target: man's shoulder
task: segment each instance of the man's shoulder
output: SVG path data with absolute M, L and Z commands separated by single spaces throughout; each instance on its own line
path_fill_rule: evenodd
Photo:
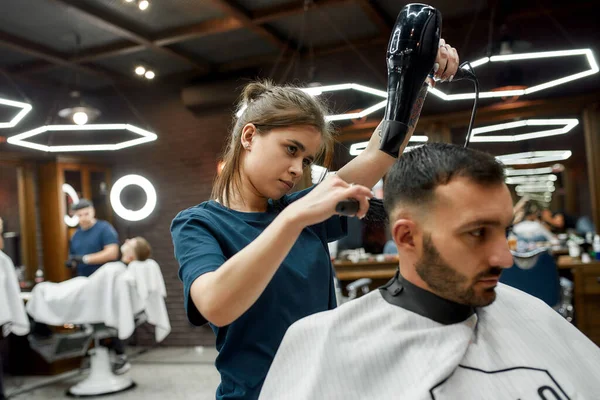
M 496 287 L 497 296 L 496 301 L 489 306 L 484 308 L 491 315 L 495 317 L 506 314 L 511 314 L 510 318 L 517 323 L 520 318 L 533 318 L 540 321 L 566 321 L 555 311 L 543 301 L 525 292 L 507 285 L 501 283 Z
M 104 230 L 105 229 L 114 229 L 114 228 L 111 223 L 105 220 L 97 220 L 96 225 L 100 229 Z
M 321 333 L 327 330 L 334 332 L 338 331 L 337 327 L 347 326 L 350 320 L 353 327 L 357 327 L 363 323 L 369 323 L 373 314 L 369 311 L 377 311 L 379 306 L 383 307 L 387 304 L 379 292 L 379 290 L 375 290 L 359 298 L 343 304 L 334 309 L 310 315 L 297 321 L 289 328 L 288 332 L 317 332 Z

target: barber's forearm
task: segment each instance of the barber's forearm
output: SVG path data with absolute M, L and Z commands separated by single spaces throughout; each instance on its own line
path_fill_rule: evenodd
M 374 131 L 365 150 L 355 158 L 338 171 L 337 175 L 349 183 L 359 184 L 368 187 L 373 187 L 387 172 L 395 162 L 395 158 L 380 150 L 381 136 L 381 122 Z M 428 90 L 428 84 L 426 82 L 420 91 L 412 109 L 410 119 L 408 123 L 409 129 L 405 139 L 400 147 L 398 156 L 401 156 L 409 142 L 413 134 L 419 118 Z
M 109 262 L 118 260 L 118 245 L 111 245 L 99 252 L 85 255 L 84 254 L 85 260 L 83 261 L 87 264 L 103 264 Z

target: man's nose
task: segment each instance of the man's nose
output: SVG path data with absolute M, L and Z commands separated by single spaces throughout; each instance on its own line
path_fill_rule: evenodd
M 503 268 L 508 268 L 512 267 L 513 263 L 513 257 L 508 246 L 508 241 L 503 237 L 502 240 L 498 240 L 493 249 L 493 253 L 490 257 L 490 265 L 497 266 Z

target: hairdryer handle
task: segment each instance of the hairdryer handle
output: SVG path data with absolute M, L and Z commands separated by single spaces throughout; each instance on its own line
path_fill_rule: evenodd
M 357 200 L 353 199 L 347 199 L 349 200 L 340 201 L 336 206 L 336 213 L 346 216 L 355 216 L 358 212 L 360 208 L 360 204 Z

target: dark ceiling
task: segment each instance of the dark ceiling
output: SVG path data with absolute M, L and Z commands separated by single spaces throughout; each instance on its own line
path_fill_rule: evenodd
M 142 12 L 134 0 L 0 0 L 0 71 L 16 83 L 51 88 L 79 87 L 92 96 L 112 88 L 134 86 L 153 87 L 175 86 L 180 89 L 201 85 L 258 77 L 269 77 L 279 81 L 328 84 L 354 82 L 385 89 L 385 49 L 396 15 L 406 3 L 395 0 L 150 0 L 150 7 Z M 498 54 L 502 42 L 516 53 L 567 49 L 590 48 L 597 54 L 600 47 L 600 34 L 596 20 L 600 6 L 597 1 L 537 0 L 533 1 L 499 0 L 438 0 L 430 2 L 443 14 L 443 36 L 458 49 L 462 60 L 476 60 L 489 54 Z M 483 91 L 515 83 L 529 86 L 577 72 L 586 67 L 585 58 L 581 57 L 532 61 L 516 64 L 514 69 L 488 65 L 477 68 Z M 599 75 L 592 76 L 530 95 L 527 99 L 544 99 L 600 91 Z M 471 101 L 446 102 L 435 98 L 426 102 L 424 115 L 471 109 Z M 334 99 L 339 113 L 357 107 L 364 95 Z M 157 72 L 153 82 L 137 77 L 133 71 L 139 63 Z M 445 92 L 454 93 L 472 90 L 468 83 L 439 85 Z M 0 93 L 10 92 L 14 88 L 0 75 Z M 481 106 L 492 105 L 503 100 L 481 99 Z

